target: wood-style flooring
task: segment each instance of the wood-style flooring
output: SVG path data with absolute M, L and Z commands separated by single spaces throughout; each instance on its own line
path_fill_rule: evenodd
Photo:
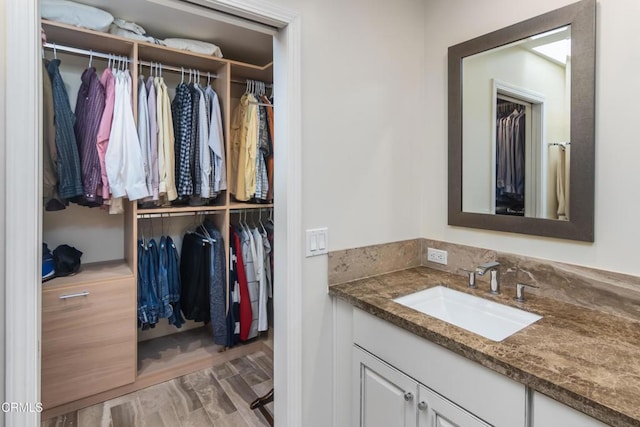
M 273 387 L 273 356 L 266 350 L 257 352 L 222 363 L 211 368 L 199 371 L 92 406 L 47 420 L 42 422 L 42 427 L 174 427 L 199 427 L 210 426 L 233 427 L 255 427 L 270 426 L 264 416 L 257 410 L 252 410 L 248 407 L 255 399 L 264 395 Z M 265 406 L 273 415 L 273 402 Z

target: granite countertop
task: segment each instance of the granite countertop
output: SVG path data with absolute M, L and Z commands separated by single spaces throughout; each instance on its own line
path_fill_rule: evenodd
M 488 293 L 488 283 L 478 283 L 478 289 L 468 289 L 465 277 L 424 267 L 417 267 L 400 271 L 330 286 L 329 293 L 355 306 L 534 389 L 552 398 L 613 426 L 640 426 L 640 323 L 623 318 L 528 293 L 526 303 L 514 302 L 515 288 L 513 284 L 502 284 L 501 295 L 493 296 Z M 394 302 L 395 298 L 440 285 L 539 314 L 544 317 L 532 325 L 500 342 L 492 341 Z

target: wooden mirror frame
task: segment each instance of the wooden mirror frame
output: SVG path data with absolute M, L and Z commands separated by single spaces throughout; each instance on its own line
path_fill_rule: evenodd
M 596 0 L 583 0 L 578 2 L 453 46 L 448 48 L 448 224 L 458 226 L 552 237 L 590 242 L 594 241 L 595 133 L 595 58 Z M 570 164 L 570 217 L 568 221 L 540 218 L 462 212 L 462 158 L 463 154 L 462 127 L 462 64 L 463 58 L 561 27 L 571 24 L 571 120 L 570 127 L 572 146 Z

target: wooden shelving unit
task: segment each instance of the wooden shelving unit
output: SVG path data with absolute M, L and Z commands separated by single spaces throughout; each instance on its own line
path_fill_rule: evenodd
M 133 81 L 137 78 L 140 62 L 156 62 L 172 67 L 201 70 L 201 79 L 207 79 L 206 71 L 216 75 L 215 79 L 211 79 L 211 84 L 220 99 L 224 126 L 227 174 L 229 169 L 230 150 L 228 142 L 233 103 L 232 93 L 237 97 L 242 85 L 236 85 L 232 91 L 232 81 L 249 79 L 271 82 L 273 78 L 273 64 L 257 65 L 204 55 L 128 39 L 113 35 L 79 28 L 43 19 L 42 24 L 49 43 L 129 57 Z M 263 341 L 259 339 L 227 350 L 215 345 L 207 326 L 139 342 L 133 337 L 132 345 L 137 353 L 130 362 L 137 373 L 132 382 L 125 383 L 104 392 L 60 404 L 54 408 L 45 408 L 44 419 L 74 410 L 180 376 L 264 348 Z M 256 210 L 273 208 L 273 204 L 240 203 L 234 200 L 228 191 L 224 191 L 217 198 L 214 205 L 196 206 L 173 206 L 141 209 L 134 203 L 127 203 L 123 226 L 125 238 L 124 259 L 84 265 L 77 275 L 64 278 L 57 278 L 43 284 L 43 292 L 77 285 L 106 283 L 113 280 L 128 279 L 132 285 L 131 294 L 136 295 L 138 229 L 141 221 L 149 221 L 146 216 L 159 215 L 211 213 L 216 224 L 224 236 L 228 231 L 232 215 L 239 210 Z M 137 91 L 133 90 L 135 113 Z M 135 297 L 130 303 L 133 308 L 136 304 Z M 230 254 L 226 245 L 226 260 Z

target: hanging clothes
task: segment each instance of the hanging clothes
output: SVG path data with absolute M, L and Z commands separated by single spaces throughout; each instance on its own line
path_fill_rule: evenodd
M 179 257 L 176 246 L 171 237 L 166 235 L 166 238 L 163 237 L 165 245 L 164 246 L 166 252 L 167 262 L 168 294 L 168 300 L 172 307 L 172 314 L 168 319 L 170 324 L 180 329 L 186 320 L 182 317 L 180 301 L 181 289 L 179 265 Z M 161 238 L 161 248 L 163 242 Z
M 166 195 L 167 201 L 177 200 L 178 194 L 176 187 L 175 172 L 175 149 L 174 128 L 170 100 L 167 87 L 162 77 L 155 77 L 156 86 L 158 131 L 158 151 L 162 146 L 162 163 L 159 159 L 159 192 Z
M 145 177 L 145 181 L 147 192 L 149 195 L 145 200 L 150 200 L 153 193 L 151 182 L 151 134 L 147 93 L 147 88 L 144 80 L 144 76 L 139 75 L 138 80 L 138 112 L 137 129 L 140 146 Z
M 162 236 L 157 244 L 154 238 L 145 243 L 143 239 L 139 239 L 138 244 L 138 314 L 139 326 L 144 330 L 152 328 L 163 318 L 167 318 L 170 324 L 180 328 L 185 322 L 180 311 L 180 292 L 179 259 L 175 245 L 171 237 Z
M 212 246 L 209 240 L 196 233 L 187 233 L 183 239 L 181 256 L 180 257 L 180 274 L 182 287 L 181 290 L 180 303 L 185 318 L 191 320 L 202 322 L 203 321 L 208 322 L 210 319 L 210 292 L 211 270 L 211 256 Z
M 525 110 L 519 104 L 505 102 L 499 104 L 499 116 L 496 122 L 496 214 L 524 215 L 525 169 Z
M 258 333 L 258 325 L 260 308 L 259 307 L 259 287 L 258 272 L 256 268 L 256 253 L 252 235 L 246 226 L 240 225 L 239 234 L 242 246 L 242 255 L 244 263 L 244 270 L 247 282 L 247 286 L 249 293 L 249 297 L 252 313 L 252 318 L 248 334 L 248 339 L 257 337 Z
M 63 199 L 70 199 L 74 197 L 82 195 L 83 191 L 81 179 L 81 171 L 76 139 L 74 131 L 75 116 L 71 109 L 64 82 L 59 72 L 60 60 L 54 59 L 48 63 L 47 70 L 51 80 L 54 106 L 54 120 L 56 131 L 57 163 L 58 185 L 58 194 Z
M 182 81 L 176 88 L 175 96 L 171 104 L 172 108 L 173 122 L 175 138 L 175 175 L 177 179 L 177 191 L 181 200 L 188 198 L 193 194 L 193 183 L 191 179 L 191 164 L 190 160 L 192 123 L 191 92 L 186 84 Z
M 145 83 L 147 95 L 147 106 L 149 129 L 149 180 L 151 184 L 151 198 L 153 202 L 159 202 L 159 179 L 158 156 L 158 128 L 156 91 L 152 76 L 150 76 Z
M 241 98 L 238 106 L 234 112 L 231 127 L 231 170 L 229 188 L 231 192 L 238 201 L 248 201 L 255 193 L 256 184 L 255 180 L 256 164 L 256 154 L 258 134 L 258 114 L 256 102 L 256 98 L 250 93 L 245 93 Z
M 201 167 L 199 159 L 200 147 L 200 129 L 199 125 L 200 117 L 200 107 L 201 93 L 196 84 L 190 82 L 189 87 L 191 94 L 191 141 L 189 155 L 190 168 L 191 172 L 190 178 L 192 182 L 192 196 L 189 201 L 191 205 L 200 205 L 201 183 Z
M 42 77 L 43 86 L 42 90 L 43 98 L 43 189 L 43 204 L 46 211 L 55 211 L 65 209 L 67 205 L 59 198 L 57 187 L 58 181 L 57 164 L 56 129 L 54 120 L 55 116 L 52 83 L 46 67 L 46 61 L 42 61 L 43 72 Z
M 267 167 L 268 185 L 267 202 L 272 203 L 273 201 L 274 187 L 273 189 L 274 159 L 274 112 L 273 107 L 262 107 L 266 110 L 267 116 L 267 121 L 269 148 L 269 153 L 265 155 Z M 264 94 L 261 99 L 262 103 L 273 105 L 270 99 Z
M 94 68 L 90 67 L 83 72 L 81 78 L 82 82 L 78 92 L 75 114 L 77 119 L 74 127 L 81 165 L 83 192 L 82 196 L 75 201 L 82 205 L 92 207 L 102 206 L 102 196 L 98 194 L 102 181 L 99 157 L 97 147 L 97 136 L 105 105 L 105 90 Z
M 116 97 L 114 109 L 114 114 L 110 139 L 105 158 L 106 165 L 110 188 L 114 197 L 128 197 L 131 201 L 150 196 L 146 186 L 143 161 L 131 105 L 131 78 L 128 71 L 117 71 L 115 76 L 116 84 Z
M 101 180 L 101 196 L 104 202 L 110 199 L 110 190 L 105 160 L 110 138 L 114 110 L 115 98 L 115 80 L 111 69 L 107 68 L 102 72 L 101 81 L 105 91 L 105 105 L 98 129 L 96 144 L 99 159 Z
M 144 330 L 154 327 L 158 321 L 158 295 L 155 274 L 156 269 L 153 263 L 153 258 L 149 249 L 151 246 L 145 243 L 143 239 L 138 239 L 138 314 L 139 326 Z
M 249 230 L 252 235 L 252 243 L 255 248 L 255 256 L 254 265 L 256 272 L 259 286 L 258 301 L 258 323 L 257 327 L 258 331 L 268 331 L 267 301 L 268 297 L 267 281 L 265 267 L 265 259 L 264 244 L 261 233 L 259 232 L 257 228 L 253 228 Z
M 232 346 L 236 344 L 240 341 L 240 288 L 238 276 L 238 260 L 236 252 L 235 237 L 234 232 L 231 228 L 229 234 L 231 240 L 229 246 L 229 271 L 228 294 L 227 329 L 227 338 L 228 346 Z
M 207 219 L 199 229 L 206 231 L 212 245 L 212 266 L 210 286 L 210 316 L 212 324 L 214 343 L 230 347 L 233 343 L 228 340 L 227 309 L 227 297 L 226 262 L 224 238 L 213 222 Z
M 267 200 L 269 187 L 265 157 L 270 153 L 268 139 L 267 114 L 264 107 L 260 106 L 257 109 L 259 114 L 258 119 L 258 134 L 256 152 L 256 178 L 255 176 L 256 187 L 254 195 L 257 202 L 266 202 Z
M 207 105 L 207 96 L 197 83 L 195 87 L 199 94 L 198 113 L 198 130 L 197 134 L 198 142 L 196 146 L 197 150 L 195 154 L 195 162 L 198 166 L 195 171 L 199 173 L 199 191 L 195 194 L 200 197 L 204 204 L 211 196 L 211 188 L 210 184 L 211 172 L 211 160 L 210 149 L 208 145 L 209 135 L 209 121 Z
M 240 231 L 232 226 L 231 229 L 231 233 L 233 237 L 234 250 L 237 260 L 237 271 L 240 298 L 239 299 L 240 338 L 241 341 L 245 341 L 250 338 L 251 329 L 253 318 L 253 310 L 251 302 L 251 298 L 248 286 L 242 248 L 242 243 L 240 237 Z
M 226 172 L 226 165 L 224 145 L 224 139 L 223 126 L 220 108 L 220 101 L 215 91 L 209 85 L 204 92 L 208 94 L 210 101 L 210 117 L 208 145 L 211 150 L 212 162 L 213 168 L 211 176 L 212 180 L 212 197 L 215 197 L 219 192 L 227 189 Z

